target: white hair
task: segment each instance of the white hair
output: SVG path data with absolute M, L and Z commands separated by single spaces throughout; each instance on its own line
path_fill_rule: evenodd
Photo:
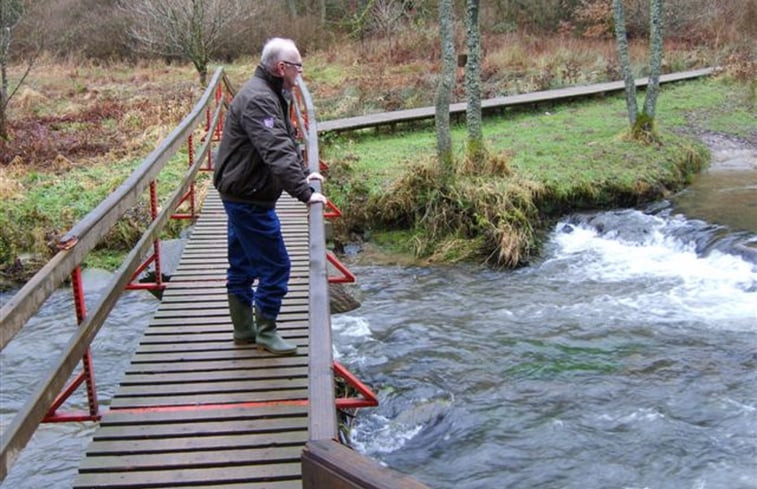
M 275 65 L 287 55 L 299 55 L 299 51 L 296 46 L 293 40 L 282 38 L 271 38 L 264 45 L 261 56 L 261 65 L 272 71 L 275 69 Z

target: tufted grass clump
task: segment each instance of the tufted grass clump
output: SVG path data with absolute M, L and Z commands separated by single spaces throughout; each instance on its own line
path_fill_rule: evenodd
M 479 259 L 495 266 L 512 267 L 522 264 L 535 248 L 539 214 L 535 201 L 542 189 L 539 184 L 512 176 L 502 155 L 494 155 L 476 165 L 481 170 L 474 175 L 462 164 L 459 173 L 443 185 L 437 162 L 431 156 L 413 164 L 387 191 L 377 198 L 373 206 L 373 221 L 389 228 L 412 227 L 415 231 L 411 246 L 416 255 L 429 261 L 446 263 Z

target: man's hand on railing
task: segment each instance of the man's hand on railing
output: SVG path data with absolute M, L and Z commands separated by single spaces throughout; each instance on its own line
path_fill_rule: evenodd
M 326 205 L 328 201 L 326 197 L 322 194 L 319 192 L 313 192 L 308 202 L 308 206 L 317 203 L 321 203 L 325 205 Z
M 316 172 L 311 172 L 308 176 L 306 180 L 309 182 L 316 180 L 320 182 L 324 182 L 324 178 L 320 173 Z

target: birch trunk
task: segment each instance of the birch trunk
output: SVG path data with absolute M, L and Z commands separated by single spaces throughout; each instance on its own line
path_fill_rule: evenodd
M 646 90 L 646 95 L 644 107 L 644 113 L 653 121 L 655 117 L 656 103 L 659 92 L 659 82 L 663 53 L 662 0 L 651 0 L 650 7 L 650 71 L 648 84 Z
M 612 2 L 616 39 L 619 61 L 625 86 L 625 91 L 628 114 L 631 127 L 635 125 L 638 111 L 636 97 L 635 82 L 631 66 L 628 42 L 627 38 L 622 0 L 613 0 Z
M 435 121 L 437 141 L 437 154 L 443 180 L 448 180 L 454 172 L 450 126 L 450 102 L 455 80 L 455 54 L 453 37 L 454 33 L 454 23 L 452 7 L 452 0 L 439 0 L 439 22 L 442 58 L 442 69 L 435 97 Z
M 474 163 L 482 157 L 484 152 L 482 128 L 481 87 L 480 75 L 481 53 L 481 37 L 479 21 L 479 6 L 480 0 L 466 0 L 467 42 L 468 56 L 465 71 L 465 83 L 467 107 L 466 112 L 466 119 L 468 139 L 467 144 L 467 155 Z

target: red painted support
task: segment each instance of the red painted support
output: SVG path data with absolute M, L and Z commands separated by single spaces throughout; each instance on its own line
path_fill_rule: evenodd
M 128 290 L 162 290 L 166 288 L 163 282 L 160 254 L 160 240 L 156 239 L 153 243 L 153 252 L 137 269 L 131 277 L 131 282 L 125 288 Z M 157 185 L 154 179 L 150 184 L 150 209 L 152 221 L 156 219 L 159 213 L 158 204 Z M 154 264 L 155 274 L 155 278 L 153 282 L 135 282 L 142 273 L 150 264 Z
M 88 347 L 82 359 L 82 370 L 56 398 L 53 402 L 42 422 L 94 421 L 98 421 L 100 416 L 90 349 Z M 77 324 L 81 324 L 86 316 L 86 305 L 81 274 L 81 268 L 77 266 L 73 271 L 71 275 L 72 288 Z M 66 413 L 60 414 L 56 411 L 63 405 L 82 383 L 86 383 L 89 413 L 85 414 L 81 413 Z
M 195 191 L 196 187 L 194 181 L 190 184 L 190 188 L 187 193 L 183 196 L 178 205 L 179 206 L 188 200 L 190 207 L 190 211 L 187 213 L 175 213 L 170 216 L 174 219 L 192 219 L 196 218 L 196 202 L 195 197 L 196 193 Z M 191 167 L 194 162 L 194 142 L 193 135 L 189 134 L 187 142 L 188 148 L 188 166 Z M 207 157 L 210 158 L 210 152 Z
M 333 253 L 327 252 L 326 254 L 327 260 L 343 274 L 340 276 L 328 276 L 328 283 L 352 283 L 356 281 L 355 275 L 350 272 L 349 269 L 340 262 Z
M 342 213 L 341 212 L 335 204 L 329 200 L 328 200 L 325 206 L 327 208 L 331 209 L 331 211 L 324 212 L 324 217 L 327 218 L 332 218 L 341 217 Z
M 155 285 L 157 289 L 163 289 L 165 286 L 162 280 L 162 272 L 160 252 L 160 240 L 156 239 L 153 243 L 153 251 L 155 274 Z M 157 185 L 154 179 L 150 185 L 150 194 L 151 216 L 153 221 L 158 217 L 159 213 L 158 204 Z
M 336 400 L 336 407 L 339 409 L 344 409 L 368 407 L 374 407 L 379 405 L 378 398 L 372 390 L 358 379 L 341 364 L 334 360 L 333 367 L 335 376 L 341 377 L 349 385 L 357 390 L 361 394 L 362 398 L 340 398 Z
M 224 121 L 223 112 L 222 112 L 219 119 L 219 122 L 215 129 L 213 142 L 220 142 L 222 134 L 222 130 L 224 125 Z M 216 107 L 223 103 L 223 89 L 221 84 L 219 84 L 216 90 L 215 99 Z M 210 157 L 209 153 L 208 162 L 208 166 L 207 170 L 212 171 L 212 166 Z

